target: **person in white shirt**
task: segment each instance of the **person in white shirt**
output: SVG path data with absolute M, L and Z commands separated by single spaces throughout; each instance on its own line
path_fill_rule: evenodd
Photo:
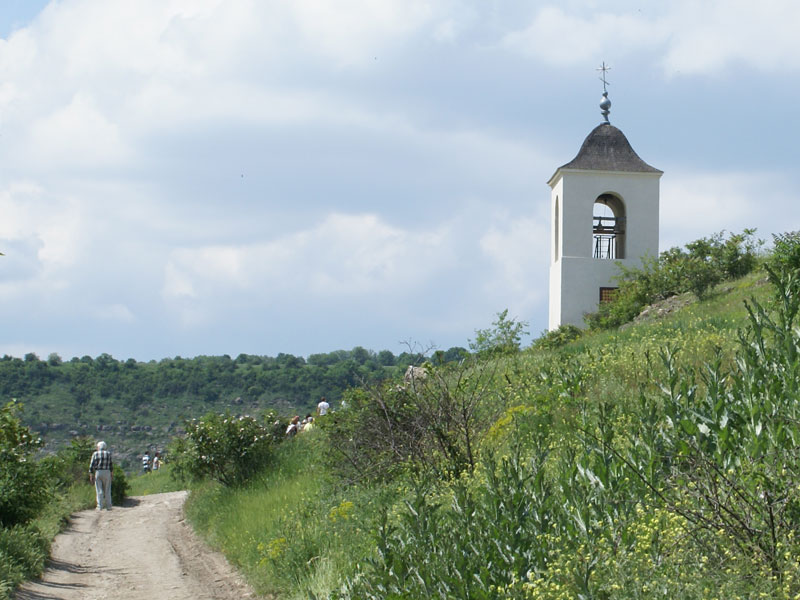
M 320 417 L 326 415 L 330 407 L 330 405 L 325 399 L 323 396 L 317 406 L 317 412 Z

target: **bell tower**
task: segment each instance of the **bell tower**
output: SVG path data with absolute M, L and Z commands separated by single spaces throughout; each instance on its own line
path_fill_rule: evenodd
M 600 303 L 612 297 L 615 289 L 613 277 L 619 273 L 617 262 L 630 267 L 638 267 L 644 255 L 658 256 L 659 224 L 659 182 L 663 172 L 645 163 L 635 152 L 622 131 L 609 123 L 610 104 L 605 76 L 609 68 L 602 64 L 604 91 L 600 106 L 604 121 L 589 133 L 575 158 L 557 169 L 548 182 L 551 189 L 551 245 L 549 311 L 549 329 L 553 330 L 564 324 L 584 326 L 584 314 L 596 311 Z

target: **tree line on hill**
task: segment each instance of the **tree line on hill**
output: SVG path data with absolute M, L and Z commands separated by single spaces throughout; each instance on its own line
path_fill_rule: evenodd
M 241 354 L 232 359 L 229 355 L 167 358 L 159 361 L 140 362 L 133 359 L 119 360 L 108 354 L 63 360 L 55 353 L 42 360 L 34 352 L 19 358 L 6 355 L 0 358 L 0 396 L 17 399 L 24 407 L 23 420 L 55 443 L 76 434 L 89 435 L 112 428 L 131 438 L 131 445 L 151 442 L 158 444 L 172 436 L 183 420 L 236 405 L 236 410 L 255 412 L 269 408 L 282 412 L 298 412 L 312 409 L 323 395 L 335 403 L 349 387 L 400 376 L 407 367 L 430 359 L 425 353 L 411 349 L 396 355 L 388 350 L 376 352 L 358 346 L 350 350 L 340 350 L 303 357 L 280 352 L 276 357 Z M 433 360 L 442 363 L 458 360 L 468 351 L 455 347 L 434 353 Z
M 116 398 L 132 408 L 155 397 L 172 397 L 189 395 L 208 403 L 235 393 L 240 397 L 255 400 L 264 397 L 281 396 L 300 406 L 310 399 L 322 394 L 336 400 L 344 389 L 362 383 L 385 379 L 400 374 L 410 365 L 418 364 L 427 358 L 422 352 L 404 352 L 397 356 L 387 349 L 376 353 L 359 346 L 349 351 L 344 350 L 310 355 L 307 359 L 282 352 L 275 357 L 241 354 L 234 359 L 228 355 L 166 358 L 159 361 L 139 362 L 131 358 L 121 362 L 105 352 L 95 358 L 85 356 L 64 362 L 55 352 L 44 361 L 32 352 L 19 359 L 8 355 L 0 357 L 0 394 L 7 397 L 37 396 L 56 386 L 63 386 L 76 405 L 81 406 L 96 398 Z M 459 360 L 467 350 L 455 347 L 436 355 L 441 363 Z

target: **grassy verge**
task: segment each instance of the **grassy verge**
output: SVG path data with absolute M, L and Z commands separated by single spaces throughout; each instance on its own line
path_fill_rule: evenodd
M 85 484 L 74 484 L 64 494 L 56 496 L 54 501 L 50 503 L 36 519 L 27 525 L 14 527 L 7 529 L 0 528 L 0 600 L 7 600 L 12 597 L 13 589 L 22 582 L 38 577 L 42 572 L 49 553 L 51 540 L 68 525 L 68 518 L 71 513 L 91 507 L 95 502 L 93 486 Z
M 156 471 L 146 474 L 142 474 L 128 479 L 128 486 L 127 495 L 132 496 L 139 496 L 183 490 L 185 486 L 177 482 L 172 478 L 169 465 L 165 465 Z
M 288 600 L 326 597 L 338 584 L 343 573 L 350 573 L 354 565 L 353 557 L 372 554 L 369 532 L 380 509 L 382 495 L 374 489 L 344 489 L 334 484 L 327 475 L 320 454 L 324 449 L 319 432 L 298 436 L 278 447 L 272 467 L 259 478 L 243 488 L 231 489 L 211 484 L 194 490 L 187 503 L 186 515 L 211 545 L 221 550 L 245 575 L 252 586 L 261 594 L 277 594 Z

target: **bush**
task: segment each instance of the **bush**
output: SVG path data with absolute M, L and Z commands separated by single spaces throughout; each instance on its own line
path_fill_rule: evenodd
M 18 526 L 5 529 L 0 528 L 0 599 L 4 600 L 10 597 L 10 593 L 16 585 L 39 574 L 42 569 L 49 550 L 49 541 L 37 528 L 30 525 L 24 526 Z
M 450 363 L 437 367 L 428 365 L 421 374 L 401 386 L 388 382 L 368 387 L 349 390 L 344 397 L 348 410 L 334 413 L 321 424 L 328 437 L 333 453 L 334 468 L 349 479 L 386 479 L 406 469 L 419 470 L 433 469 L 449 478 L 474 469 L 481 440 L 499 413 L 504 409 L 505 399 L 495 379 L 502 374 L 496 361 L 485 362 L 473 356 L 458 364 Z
M 496 314 L 498 319 L 493 322 L 491 328 L 476 331 L 476 339 L 469 344 L 472 351 L 483 357 L 514 354 L 519 352 L 522 336 L 528 333 L 527 329 L 528 323 L 524 321 L 518 321 L 514 318 L 508 318 L 508 308 Z
M 564 324 L 554 330 L 545 332 L 531 345 L 536 348 L 547 349 L 556 349 L 580 338 L 583 334 L 583 330 L 575 325 L 569 324 Z
M 111 490 L 112 500 L 112 505 L 121 506 L 126 498 L 129 487 L 124 470 L 116 464 L 113 469 L 113 473 Z
M 658 258 L 644 257 L 640 268 L 629 268 L 619 263 L 620 273 L 616 278 L 618 289 L 614 299 L 601 305 L 595 313 L 586 314 L 585 320 L 590 329 L 605 329 L 619 326 L 632 320 L 649 304 L 685 292 L 691 292 L 699 299 L 704 299 L 719 281 L 741 277 L 752 271 L 757 261 L 757 251 L 762 242 L 753 239 L 755 229 L 745 229 L 743 233 L 729 235 L 726 240 L 723 232 L 688 243 L 685 250 L 675 247 L 663 252 Z
M 779 234 L 773 234 L 773 241 L 774 245 L 772 254 L 768 261 L 768 265 L 777 273 L 795 271 L 800 271 L 800 232 L 796 231 Z
M 209 478 L 227 486 L 237 485 L 243 483 L 264 466 L 269 459 L 272 446 L 276 439 L 272 429 L 248 416 L 233 417 L 228 413 L 218 415 L 210 413 L 203 418 L 186 422 L 186 437 L 174 440 L 169 452 L 172 459 L 172 473 L 179 481 L 198 480 Z M 271 413 L 264 416 L 265 422 L 271 422 L 274 417 Z
M 797 567 L 794 535 L 800 526 L 800 411 L 796 398 L 800 383 L 800 334 L 796 324 L 800 315 L 800 279 L 797 272 L 772 273 L 776 286 L 775 313 L 771 313 L 755 300 L 747 304 L 750 322 L 740 333 L 740 347 L 733 369 L 726 368 L 721 357 L 699 371 L 676 368 L 674 351 L 666 350 L 661 353 L 667 376 L 662 385 L 664 420 L 675 427 L 665 436 L 663 424 L 643 421 L 629 462 L 642 472 L 656 454 L 665 456 L 666 485 L 660 484 L 659 497 L 665 508 L 687 520 L 686 528 L 713 553 L 723 539 L 758 570 L 778 581 Z
M 87 481 L 87 476 L 89 459 L 95 449 L 95 444 L 89 437 L 79 437 L 71 439 L 69 446 L 61 449 L 54 455 L 44 457 L 40 462 L 41 467 L 45 470 L 52 485 L 60 490 L 64 490 L 74 483 L 82 483 Z
M 33 454 L 42 444 L 41 440 L 22 424 L 18 416 L 22 406 L 13 401 L 0 408 L 0 479 L 0 526 L 8 527 L 29 522 L 47 501 L 50 494 L 46 472 L 33 459 Z

